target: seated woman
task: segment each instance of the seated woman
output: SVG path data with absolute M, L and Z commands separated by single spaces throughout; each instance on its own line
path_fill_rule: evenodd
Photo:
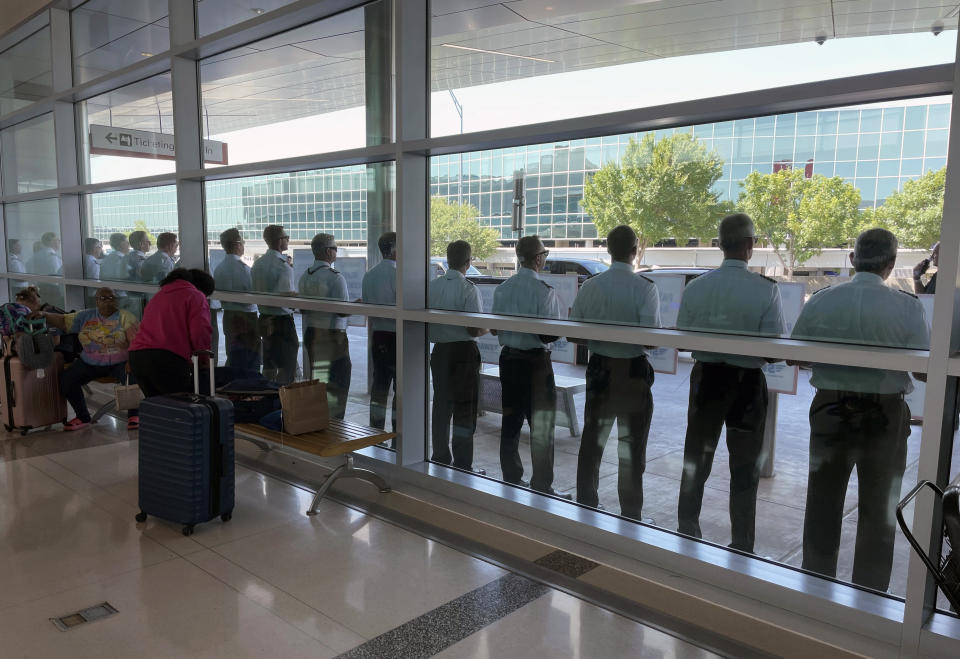
M 212 334 L 208 298 L 214 291 L 214 278 L 200 269 L 178 269 L 169 273 L 160 283 L 160 291 L 151 298 L 145 309 L 139 332 L 130 347 L 130 366 L 145 396 L 150 397 L 193 390 L 191 357 L 195 352 L 210 350 Z
M 128 350 L 138 329 L 136 318 L 128 311 L 118 309 L 116 296 L 111 288 L 99 288 L 95 295 L 96 308 L 68 314 L 41 312 L 51 326 L 72 334 L 77 334 L 83 349 L 79 356 L 61 375 L 61 389 L 77 416 L 63 425 L 65 431 L 74 431 L 90 426 L 91 417 L 86 405 L 82 386 L 98 378 L 111 377 L 123 382 L 127 374 Z M 139 426 L 138 410 L 128 410 L 128 430 L 136 430 Z
M 34 313 L 42 312 L 47 313 L 65 314 L 64 310 L 44 302 L 41 298 L 38 288 L 34 286 L 29 286 L 18 291 L 15 296 L 15 301 L 29 308 Z

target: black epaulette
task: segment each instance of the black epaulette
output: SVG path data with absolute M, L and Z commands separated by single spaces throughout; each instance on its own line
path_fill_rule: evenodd
M 329 269 L 334 270 L 328 265 L 325 266 L 323 265 L 319 266 L 315 267 L 317 268 L 308 268 L 307 273 L 309 275 L 311 275 L 325 268 L 331 268 Z M 335 269 L 334 272 L 336 273 Z
M 636 276 L 641 279 L 645 280 L 650 283 L 654 285 L 656 285 L 654 281 L 636 272 Z
M 774 279 L 770 277 L 758 273 L 761 278 L 775 284 L 779 283 Z
M 915 299 L 919 299 L 917 295 L 909 292 L 902 289 L 895 289 L 899 292 L 907 295 L 914 298 Z
M 831 286 L 827 286 L 813 292 L 812 295 L 815 295 L 821 292 L 830 288 L 831 288 Z
M 539 280 L 540 282 L 541 283 L 549 289 L 553 289 L 553 287 L 546 282 L 542 280 Z
M 476 283 L 468 279 L 464 278 L 464 282 L 465 281 L 472 286 L 476 287 Z
M 335 274 L 340 274 L 338 270 L 334 269 L 332 266 L 329 266 L 330 271 Z

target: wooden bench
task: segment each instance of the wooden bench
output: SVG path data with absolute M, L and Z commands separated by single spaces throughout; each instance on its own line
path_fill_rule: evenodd
M 378 487 L 381 493 L 390 493 L 390 487 L 382 477 L 371 470 L 354 466 L 353 451 L 379 444 L 395 437 L 395 433 L 338 420 L 330 420 L 328 428 L 322 431 L 296 435 L 270 430 L 257 424 L 245 423 L 235 424 L 235 432 L 236 436 L 251 442 L 265 450 L 273 450 L 274 444 L 321 457 L 343 457 L 343 462 L 327 477 L 316 491 L 307 515 L 315 515 L 320 501 L 336 480 L 343 478 L 357 478 L 369 482 Z

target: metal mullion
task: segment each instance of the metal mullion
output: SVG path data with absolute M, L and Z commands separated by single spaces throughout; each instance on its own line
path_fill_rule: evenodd
M 947 400 L 951 388 L 948 380 L 956 294 L 960 277 L 960 173 L 960 106 L 955 102 L 960 86 L 960 41 L 958 41 L 953 74 L 953 103 L 951 108 L 950 131 L 941 232 L 940 256 L 938 262 L 938 287 L 935 295 L 928 374 L 924 403 L 924 417 L 928 422 L 923 425 L 917 476 L 918 480 L 931 480 L 940 486 L 944 485 L 949 473 L 949 450 L 952 444 L 953 419 L 945 417 L 955 413 Z M 923 626 L 936 608 L 936 589 L 931 576 L 919 556 L 911 551 L 908 566 L 908 576 L 901 645 L 901 657 L 917 657 Z M 939 551 L 942 540 L 937 526 L 941 523 L 932 496 L 917 497 L 912 518 L 912 531 L 929 552 Z
M 471 327 L 478 327 L 536 334 L 557 335 L 638 345 L 643 345 L 774 358 L 809 363 L 827 363 L 923 373 L 927 369 L 928 351 L 830 342 L 803 341 L 785 338 L 769 338 L 705 333 L 670 329 L 651 328 L 623 325 L 613 325 L 486 314 L 472 314 L 434 310 L 404 310 L 403 319 Z
M 202 169 L 203 161 L 199 74 L 198 64 L 195 59 L 172 54 L 170 61 L 176 171 Z M 177 178 L 176 183 L 178 220 L 178 235 L 180 242 L 180 261 L 185 268 L 206 268 L 206 227 L 203 196 L 203 182 Z M 196 36 L 196 12 L 194 2 L 185 3 L 181 0 L 168 0 L 168 14 L 171 51 L 179 45 L 192 42 Z
M 402 144 L 404 150 L 438 155 L 551 142 L 592 136 L 617 134 L 746 118 L 915 97 L 950 94 L 952 90 L 953 64 L 944 64 L 773 88 L 582 117 L 432 138 Z
M 17 203 L 53 198 L 57 197 L 63 190 L 56 188 L 49 188 L 47 189 L 33 192 L 4 195 L 0 195 L 0 203 L 6 204 Z
M 393 161 L 396 157 L 396 147 L 392 144 L 367 147 L 266 161 L 261 161 L 211 168 L 186 170 L 178 172 L 176 176 L 180 180 L 221 180 L 318 169 L 326 169 L 356 165 Z
M 960 377 L 960 356 L 953 356 L 955 357 L 950 357 L 948 361 L 947 372 L 949 376 Z
M 167 173 L 135 178 L 84 184 L 59 188 L 57 192 L 68 194 L 94 194 L 98 193 L 156 187 L 176 184 L 176 176 L 172 173 Z
M 397 465 L 419 464 L 426 459 L 427 424 L 427 324 L 416 319 L 408 320 L 411 310 L 423 309 L 426 302 L 427 225 L 428 207 L 428 159 L 424 154 L 405 153 L 399 145 L 402 141 L 423 140 L 429 133 L 430 10 L 428 0 L 393 0 L 395 10 L 393 36 L 395 59 L 394 113 L 397 128 L 396 167 L 396 201 L 398 245 L 397 286 L 397 305 L 403 312 L 403 318 L 397 322 L 397 373 L 396 388 L 400 440 L 397 445 Z
M 0 129 L 6 129 L 16 125 L 36 118 L 48 113 L 52 112 L 54 106 L 59 99 L 55 96 L 48 96 L 16 110 L 14 110 L 0 117 Z

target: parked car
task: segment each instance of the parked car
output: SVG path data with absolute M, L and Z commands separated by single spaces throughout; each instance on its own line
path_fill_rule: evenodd
M 637 272 L 647 277 L 655 280 L 658 276 L 669 275 L 685 275 L 684 285 L 689 284 L 690 281 L 712 270 L 714 268 L 702 267 L 676 267 L 672 266 L 658 267 L 641 266 Z
M 431 257 L 430 262 L 432 279 L 444 275 L 449 268 L 447 259 L 442 257 Z M 466 274 L 467 277 L 485 277 L 484 274 L 472 265 L 469 265 Z
M 599 260 L 591 259 L 563 258 L 549 258 L 548 256 L 543 272 L 551 274 L 576 274 L 581 284 L 587 279 L 603 272 L 610 268 L 607 264 Z

